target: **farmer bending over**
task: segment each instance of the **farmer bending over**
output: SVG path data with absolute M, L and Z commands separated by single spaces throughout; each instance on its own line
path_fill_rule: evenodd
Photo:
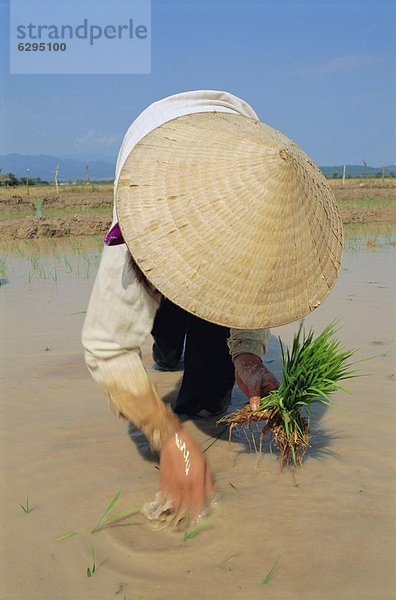
M 291 140 L 260 122 L 249 104 L 226 92 L 196 91 L 173 95 L 149 106 L 131 125 L 123 140 L 116 166 L 114 217 L 92 292 L 83 331 L 86 362 L 93 377 L 107 392 L 112 409 L 144 432 L 152 448 L 160 452 L 161 495 L 172 500 L 175 511 L 182 507 L 198 513 L 214 490 L 211 473 L 200 448 L 184 428 L 175 413 L 191 415 L 219 414 L 227 409 L 235 379 L 248 398 L 253 411 L 261 398 L 279 385 L 262 363 L 271 327 L 294 321 L 317 307 L 330 290 L 339 272 L 342 237 L 340 221 L 331 191 L 317 167 Z M 160 369 L 176 369 L 184 349 L 184 375 L 174 410 L 161 401 L 142 364 L 140 348 L 151 331 L 154 339 L 153 357 Z

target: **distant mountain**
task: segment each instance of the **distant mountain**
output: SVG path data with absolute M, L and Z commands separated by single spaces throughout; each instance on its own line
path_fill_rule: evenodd
M 69 156 L 32 155 L 9 154 L 0 156 L 0 166 L 2 174 L 11 172 L 17 177 L 26 177 L 27 169 L 31 178 L 39 177 L 44 180 L 53 181 L 56 167 L 59 163 L 59 181 L 65 181 L 86 180 L 88 174 L 91 180 L 113 180 L 116 160 L 111 158 L 101 159 L 89 158 L 79 154 L 74 157 Z M 346 165 L 346 177 L 375 177 L 382 173 L 382 167 L 375 167 L 359 165 Z M 320 168 L 326 177 L 342 177 L 344 166 L 340 166 L 324 166 Z M 385 166 L 386 175 L 396 175 L 396 165 Z
M 36 155 L 6 154 L 8 155 L 0 155 L 0 166 L 2 174 L 11 172 L 17 177 L 26 177 L 27 169 L 31 178 L 39 177 L 44 180 L 53 181 L 57 163 L 59 166 L 59 181 L 63 181 L 86 180 L 88 175 L 91 180 L 114 180 L 115 162 L 104 160 L 85 160 L 82 158 L 71 158 L 51 156 L 42 154 Z
M 106 156 L 101 153 L 99 154 L 89 154 L 81 153 L 75 152 L 77 153 L 66 154 L 62 154 L 62 158 L 85 161 L 102 161 L 116 164 L 115 163 L 117 158 L 117 152 L 113 155 L 108 155 Z

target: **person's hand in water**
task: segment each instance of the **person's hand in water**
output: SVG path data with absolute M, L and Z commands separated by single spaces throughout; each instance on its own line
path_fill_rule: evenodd
M 257 410 L 260 403 L 260 399 L 279 387 L 279 383 L 272 373 L 265 367 L 259 357 L 250 353 L 241 353 L 234 358 L 235 372 L 236 381 L 241 389 L 248 397 L 250 406 L 252 410 Z
M 163 500 L 171 499 L 174 511 L 177 512 L 181 509 L 189 512 L 192 516 L 196 516 L 205 509 L 207 501 L 211 499 L 214 493 L 214 486 L 212 476 L 207 461 L 198 445 L 182 427 L 166 441 L 160 453 L 160 487 Z

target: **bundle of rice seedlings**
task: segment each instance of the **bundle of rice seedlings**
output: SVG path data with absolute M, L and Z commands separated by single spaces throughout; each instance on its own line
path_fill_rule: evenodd
M 313 404 L 320 403 L 331 407 L 330 394 L 338 390 L 347 391 L 338 383 L 342 380 L 356 376 L 356 371 L 352 370 L 349 360 L 356 350 L 344 351 L 341 347 L 340 342 L 335 338 L 336 324 L 331 322 L 316 339 L 312 330 L 306 335 L 301 324 L 290 349 L 285 350 L 281 341 L 282 365 L 282 381 L 279 387 L 261 400 L 259 408 L 253 412 L 248 404 L 241 409 L 223 417 L 219 422 L 230 424 L 230 436 L 236 425 L 249 426 L 252 422 L 266 421 L 261 434 L 261 441 L 267 432 L 271 435 L 275 446 L 279 449 L 281 465 L 292 462 L 296 466 L 302 464 L 303 457 L 309 445 L 311 408 Z

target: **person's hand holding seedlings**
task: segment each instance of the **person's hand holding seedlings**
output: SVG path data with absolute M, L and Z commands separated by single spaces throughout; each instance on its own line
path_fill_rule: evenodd
M 260 403 L 260 399 L 279 387 L 279 383 L 273 375 L 263 364 L 259 357 L 250 353 L 241 353 L 234 358 L 235 372 L 235 378 L 241 390 L 245 393 L 249 400 L 250 406 L 252 410 L 257 410 Z
M 175 512 L 184 509 L 196 517 L 205 507 L 206 501 L 210 499 L 214 492 L 214 486 L 212 476 L 206 460 L 200 448 L 184 428 L 180 427 L 164 444 L 160 456 L 160 486 L 163 499 L 170 498 Z

